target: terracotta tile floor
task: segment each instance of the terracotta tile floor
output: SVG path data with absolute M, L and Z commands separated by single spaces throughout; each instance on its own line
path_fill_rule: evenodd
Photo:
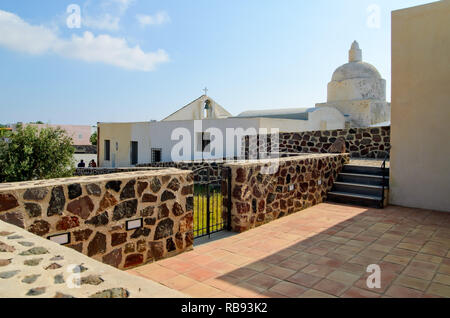
M 391 206 L 383 210 L 334 204 L 321 204 L 275 221 L 250 231 L 198 246 L 192 251 L 152 264 L 133 269 L 127 272 L 150 279 L 194 297 L 244 297 L 248 298 L 261 297 L 450 297 L 450 214 L 431 211 Z M 381 289 L 367 287 L 366 281 L 369 274 L 366 270 L 369 264 L 378 264 L 381 268 Z

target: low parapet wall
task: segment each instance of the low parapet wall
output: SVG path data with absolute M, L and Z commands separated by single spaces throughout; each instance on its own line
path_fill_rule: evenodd
M 129 268 L 145 263 L 171 256 L 193 248 L 193 181 L 192 172 L 175 169 L 160 170 L 122 173 L 98 176 L 47 180 L 31 182 L 0 184 L 0 220 L 16 225 L 42 237 L 48 238 L 55 235 L 68 235 L 68 246 L 95 259 L 118 268 Z M 136 220 L 143 225 L 132 229 L 127 229 L 127 222 Z
M 266 135 L 261 135 L 250 137 L 246 136 L 243 140 L 242 145 L 242 150 L 245 154 L 247 158 L 257 158 L 258 152 L 263 153 L 276 148 L 281 153 L 336 153 L 345 152 L 349 153 L 352 158 L 377 158 L 382 159 L 389 155 L 391 147 L 390 140 L 390 125 L 383 127 L 355 128 L 333 130 L 314 131 L 295 133 L 280 133 L 278 140 L 274 140 Z
M 231 195 L 231 223 L 233 231 L 238 232 L 246 231 L 292 213 L 299 211 L 320 203 L 325 200 L 344 164 L 348 163 L 350 158 L 349 154 L 312 154 L 296 157 L 229 163 L 224 166 L 231 168 L 231 193 L 228 193 L 228 181 L 224 179 L 222 188 L 225 207 Z
M 0 221 L 0 281 L 0 298 L 120 298 L 186 298 L 186 295 L 144 278 L 138 277 L 99 262 L 77 252 L 35 235 L 17 227 Z

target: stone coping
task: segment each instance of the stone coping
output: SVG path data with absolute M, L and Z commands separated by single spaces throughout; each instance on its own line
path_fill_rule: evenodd
M 62 185 L 68 185 L 74 183 L 79 183 L 81 184 L 97 182 L 110 181 L 121 179 L 141 178 L 146 178 L 155 176 L 174 175 L 186 175 L 192 173 L 191 171 L 172 168 L 167 168 L 165 169 L 141 169 L 137 171 L 118 173 L 88 176 L 78 176 L 67 178 L 63 178 L 43 180 L 28 181 L 24 182 L 4 183 L 0 184 L 0 190 L 4 191 L 44 187 L 48 187 Z
M 189 296 L 144 278 L 134 276 L 81 254 L 72 249 L 62 246 L 4 222 L 0 221 L 0 298 L 51 298 L 55 297 L 64 298 L 72 297 L 79 298 L 97 297 L 102 298 L 123 298 L 127 297 L 134 298 L 185 298 Z M 75 286 L 77 286 L 76 282 L 81 282 L 80 288 L 73 288 L 67 282 L 75 281 Z M 74 275 L 74 267 L 76 273 L 81 267 L 81 273 Z
M 332 153 L 326 154 L 312 154 L 307 153 L 303 154 L 299 154 L 296 156 L 287 157 L 273 158 L 265 159 L 251 160 L 247 160 L 232 162 L 228 163 L 223 166 L 227 167 L 248 166 L 255 166 L 264 164 L 268 164 L 281 163 L 300 160 L 313 159 L 332 158 L 342 156 L 350 156 L 350 154 L 346 153 L 330 154 Z

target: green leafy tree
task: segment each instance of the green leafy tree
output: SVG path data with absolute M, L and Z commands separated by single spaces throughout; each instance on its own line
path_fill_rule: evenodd
M 90 140 L 91 144 L 93 145 L 97 145 L 97 141 L 98 137 L 97 132 L 95 132 L 91 135 Z
M 66 133 L 65 131 L 59 128 L 45 128 L 38 130 L 36 127 L 30 126 L 25 127 L 19 126 L 17 131 L 13 133 L 9 136 L 8 141 L 4 140 L 0 140 L 0 182 L 12 182 L 56 178 L 73 176 L 74 166 L 73 154 L 74 152 L 73 141 Z

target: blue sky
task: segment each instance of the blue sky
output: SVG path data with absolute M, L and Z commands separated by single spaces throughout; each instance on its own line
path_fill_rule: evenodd
M 94 125 L 98 122 L 110 122 L 160 120 L 202 94 L 202 89 L 207 86 L 211 97 L 235 115 L 246 110 L 270 108 L 312 107 L 317 103 L 326 101 L 326 88 L 334 70 L 348 60 L 348 51 L 353 40 L 357 40 L 363 51 L 363 59 L 376 66 L 387 82 L 388 96 L 390 101 L 390 11 L 431 2 L 416 0 L 319 0 L 315 1 L 293 0 L 87 0 L 48 0 L 44 1 L 2 0 L 0 6 L 0 123 L 28 122 L 40 120 L 51 124 L 87 124 Z M 81 28 L 68 28 L 66 21 L 69 16 L 65 9 L 71 4 L 77 4 L 81 10 Z M 379 24 L 376 23 L 376 8 L 379 8 Z

